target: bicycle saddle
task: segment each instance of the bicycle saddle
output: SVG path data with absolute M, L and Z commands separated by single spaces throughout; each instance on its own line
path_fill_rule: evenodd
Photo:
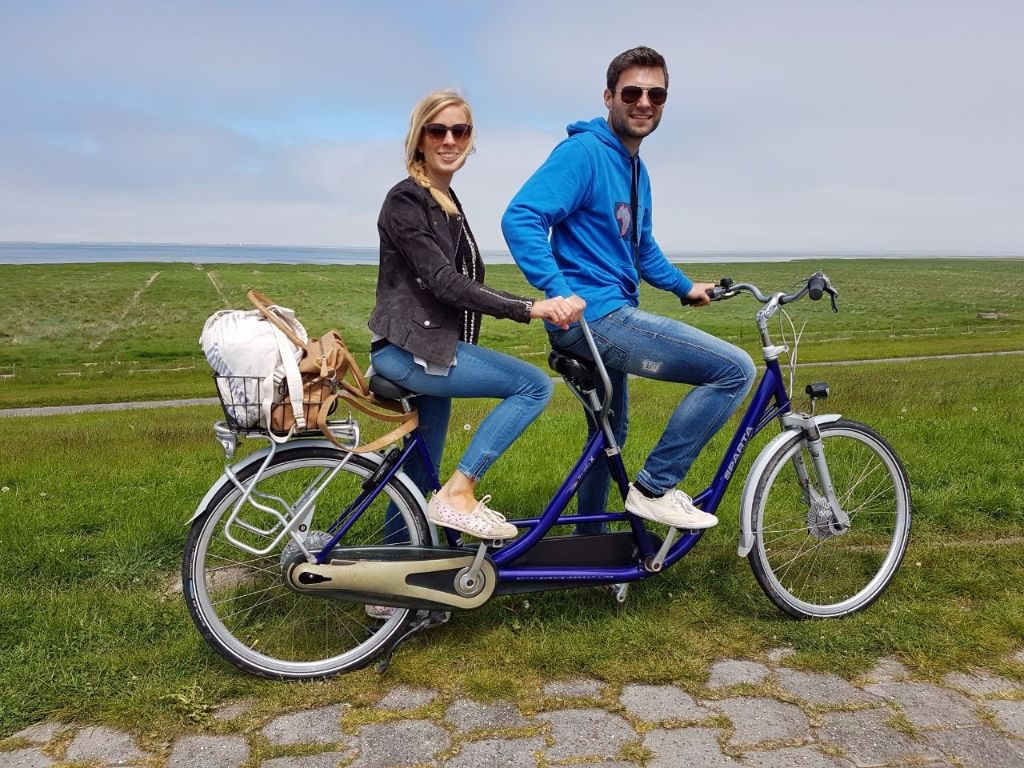
M 417 394 L 388 379 L 376 373 L 369 377 L 368 386 L 371 392 L 380 399 L 395 400 L 402 400 Z
M 593 389 L 596 385 L 596 370 L 593 362 L 584 358 L 574 356 L 563 351 L 552 349 L 548 357 L 548 363 L 551 368 L 561 375 L 574 381 L 583 390 Z

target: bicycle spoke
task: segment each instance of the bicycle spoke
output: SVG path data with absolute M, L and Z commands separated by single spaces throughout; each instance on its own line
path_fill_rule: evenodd
M 793 583 L 802 587 L 806 585 L 808 579 L 814 571 L 815 566 L 818 560 L 820 554 L 824 549 L 824 541 L 820 542 L 809 551 L 810 557 L 804 557 L 804 565 L 802 569 L 798 571 L 797 576 L 793 579 Z
M 215 606 L 235 602 L 241 599 L 248 599 L 272 590 L 277 590 L 282 587 L 278 584 L 271 584 L 271 585 L 252 591 L 247 592 L 243 594 L 231 594 L 219 600 L 211 600 L 211 605 Z
M 229 613 L 222 614 L 222 619 L 229 619 L 242 613 L 246 614 L 246 618 L 259 608 L 269 604 L 280 598 L 288 596 L 284 592 L 274 585 L 254 594 L 262 594 L 265 596 L 255 603 L 241 606 L 236 610 Z M 246 595 L 247 598 L 254 595 Z
M 275 575 L 281 572 L 279 567 L 272 564 L 261 567 L 255 566 L 256 560 L 248 561 L 253 564 L 246 568 L 246 562 L 236 562 L 221 558 L 230 564 L 213 568 L 206 568 L 205 573 L 215 575 L 222 572 L 239 571 L 243 571 L 250 572 L 254 574 Z M 218 557 L 215 554 L 211 557 Z
M 796 554 L 791 557 L 788 561 L 776 566 L 776 569 L 779 574 L 780 578 L 785 578 L 791 566 L 802 556 L 805 551 L 805 547 L 807 543 L 813 540 L 809 535 L 800 542 L 800 547 Z

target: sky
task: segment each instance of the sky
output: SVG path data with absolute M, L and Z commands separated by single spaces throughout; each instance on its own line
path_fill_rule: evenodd
M 660 127 L 640 148 L 653 180 L 655 236 L 665 251 L 784 251 L 1024 253 L 1024 1 L 778 0 L 766 1 L 588 0 L 249 2 L 69 2 L 0 0 L 0 241 L 244 243 L 335 246 L 377 246 L 376 217 L 387 190 L 404 176 L 403 143 L 412 105 L 433 88 L 459 88 L 473 105 L 478 150 L 452 181 L 483 249 L 504 249 L 499 220 L 509 200 L 576 120 L 603 116 L 604 75 L 611 57 L 638 44 L 654 47 L 667 58 L 671 92 Z

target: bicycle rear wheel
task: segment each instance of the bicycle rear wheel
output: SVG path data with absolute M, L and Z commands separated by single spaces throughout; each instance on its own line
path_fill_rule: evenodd
M 911 526 L 911 495 L 905 473 L 895 453 L 882 437 L 863 424 L 844 419 L 820 427 L 823 450 L 838 502 L 849 517 L 849 528 L 840 525 L 831 513 L 802 434 L 796 433 L 777 450 L 759 478 L 753 504 L 754 546 L 748 556 L 755 578 L 768 597 L 782 610 L 797 618 L 835 618 L 865 609 L 879 597 L 893 578 L 906 550 Z M 806 489 L 800 481 L 801 474 L 809 479 Z M 798 473 L 801 463 L 807 473 Z
M 416 612 L 397 608 L 384 621 L 369 617 L 363 604 L 302 595 L 290 589 L 284 581 L 284 565 L 302 553 L 289 535 L 270 553 L 257 556 L 231 543 L 225 535 L 225 525 L 242 494 L 234 484 L 226 483 L 194 523 L 186 540 L 182 576 L 184 593 L 191 617 L 206 641 L 226 659 L 245 671 L 264 677 L 284 679 L 321 678 L 362 667 L 381 655 L 403 634 Z M 303 535 L 306 548 L 316 551 L 329 541 L 328 528 L 358 495 L 365 480 L 377 466 L 365 457 L 354 453 L 328 483 L 328 476 L 349 454 L 329 447 L 301 446 L 281 448 L 255 486 L 256 500 L 290 517 L 301 499 L 320 489 Z M 340 542 L 341 547 L 387 544 L 430 545 L 428 527 L 418 500 L 404 487 L 392 479 Z M 235 538 L 257 549 L 264 549 L 270 540 L 253 529 L 269 530 L 278 521 L 247 502 L 230 532 Z M 389 501 L 394 504 L 405 528 L 385 537 L 384 520 Z M 238 480 L 245 485 L 259 470 L 258 461 L 239 472 Z

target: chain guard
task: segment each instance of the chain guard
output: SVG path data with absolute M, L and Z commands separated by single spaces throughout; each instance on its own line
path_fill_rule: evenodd
M 466 590 L 459 580 L 472 565 L 477 551 L 473 549 L 397 546 L 341 547 L 332 550 L 330 561 L 320 565 L 308 563 L 300 552 L 285 567 L 285 581 L 290 588 L 299 593 L 339 600 L 426 610 L 471 609 L 483 605 L 493 594 L 497 579 L 493 562 L 486 556 L 480 566 L 480 578 L 472 590 Z

